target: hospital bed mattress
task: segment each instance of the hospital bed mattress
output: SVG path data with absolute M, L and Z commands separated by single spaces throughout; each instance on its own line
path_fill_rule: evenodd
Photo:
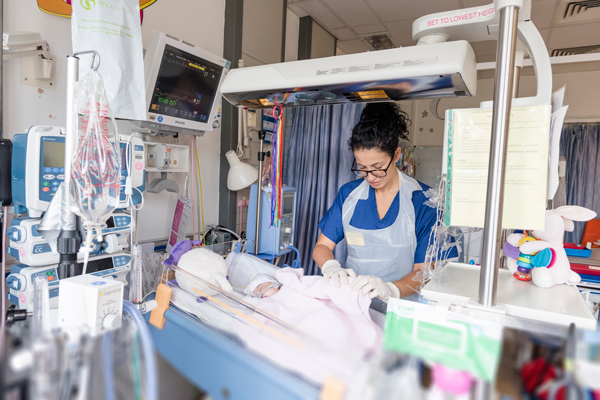
M 164 313 L 166 321 L 164 328 L 160 330 L 151 325 L 150 329 L 157 352 L 191 382 L 206 391 L 216 400 L 237 400 L 262 398 L 267 399 L 318 399 L 320 391 L 319 386 L 308 382 L 290 373 L 248 350 L 235 336 L 210 326 L 176 307 L 172 307 Z M 149 318 L 149 313 L 144 316 Z

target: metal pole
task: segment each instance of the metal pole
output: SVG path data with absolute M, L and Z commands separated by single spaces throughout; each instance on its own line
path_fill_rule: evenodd
M 74 115 L 73 104 L 74 98 L 73 93 L 74 83 L 78 81 L 79 62 L 79 58 L 69 55 L 67 58 L 67 90 L 66 101 L 67 105 L 66 114 L 66 122 L 65 127 L 66 131 L 65 146 L 65 182 L 70 191 L 71 164 L 77 136 L 74 130 Z
M 520 75 L 522 67 L 518 66 L 516 68 L 515 66 L 514 81 L 513 94 L 513 98 L 518 98 L 519 87 L 520 83 Z
M 0 46 L 0 139 L 3 138 L 3 54 L 3 46 Z M 4 1 L 0 0 L 0 33 L 3 33 L 3 14 Z
M 497 66 L 495 80 L 491 140 L 488 178 L 482 258 L 479 288 L 479 301 L 483 306 L 490 307 L 495 305 L 501 243 L 502 215 L 505 175 L 505 167 L 508 137 L 508 132 L 513 91 L 516 42 L 519 7 L 513 6 L 507 6 L 500 10 L 499 34 L 497 52 Z
M 262 177 L 263 163 L 265 155 L 263 151 L 263 143 L 266 135 L 264 131 L 259 131 L 259 138 L 260 146 L 258 155 L 259 167 L 259 175 L 257 185 L 257 206 L 256 215 L 255 238 L 255 247 L 254 252 L 256 255 L 259 254 L 259 246 L 260 224 L 262 189 Z
M 77 259 L 77 255 L 81 243 L 81 239 L 76 228 L 76 217 L 70 209 L 70 192 L 71 164 L 76 143 L 77 137 L 75 130 L 74 121 L 75 116 L 73 108 L 73 91 L 74 83 L 78 81 L 79 59 L 75 56 L 67 56 L 67 83 L 65 137 L 65 160 L 64 165 L 65 171 L 64 178 L 64 182 L 61 186 L 62 193 L 61 214 L 61 229 L 57 242 L 57 250 L 60 256 L 58 270 L 59 279 L 67 278 L 81 274 Z

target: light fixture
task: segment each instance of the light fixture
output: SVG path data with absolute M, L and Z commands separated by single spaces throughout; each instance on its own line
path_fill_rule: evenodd
M 230 165 L 230 167 L 227 179 L 227 186 L 230 191 L 237 191 L 243 189 L 249 186 L 258 179 L 258 170 L 254 167 L 246 163 L 241 162 L 234 150 L 231 150 L 226 153 L 226 157 Z

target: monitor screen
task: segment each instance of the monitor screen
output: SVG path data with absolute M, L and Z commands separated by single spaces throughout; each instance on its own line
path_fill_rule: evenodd
M 121 146 L 120 144 L 120 156 L 121 170 L 126 170 L 127 168 L 127 152 L 126 154 L 127 146 L 125 145 Z M 124 174 L 122 171 L 122 175 Z
M 43 167 L 60 168 L 64 168 L 65 144 L 60 142 L 44 141 L 43 144 L 43 153 L 42 157 L 43 163 Z
M 282 214 L 289 214 L 293 213 L 294 200 L 294 196 L 285 196 L 283 200 L 283 207 Z
M 177 118 L 206 123 L 209 119 L 212 107 L 219 85 L 223 68 L 199 57 L 183 51 L 167 44 L 164 51 L 156 81 L 153 91 L 148 111 L 157 114 L 166 115 Z

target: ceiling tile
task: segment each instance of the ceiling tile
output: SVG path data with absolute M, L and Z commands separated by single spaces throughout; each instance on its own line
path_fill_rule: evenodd
M 322 0 L 325 4 L 331 8 L 333 12 L 349 26 L 353 26 L 379 23 L 379 20 L 367 5 L 361 0 Z
M 343 28 L 344 24 L 334 15 L 318 0 L 312 0 L 308 1 L 293 3 L 298 6 L 315 20 L 325 27 L 331 30 L 338 28 Z
M 347 28 L 339 28 L 341 29 L 336 29 L 332 30 L 333 35 L 339 40 L 342 41 L 356 39 L 356 34 L 351 30 Z
M 485 40 L 487 41 L 470 42 L 477 57 L 486 55 L 486 56 L 490 55 L 496 58 L 497 46 L 497 40 Z
M 403 20 L 409 19 L 413 20 L 430 14 L 439 12 L 460 9 L 458 0 L 406 0 L 401 1 L 395 0 L 366 0 L 375 11 L 381 20 L 385 22 Z
M 356 40 L 340 41 L 337 42 L 337 47 L 341 49 L 345 54 L 351 54 L 365 52 L 368 50 L 364 43 L 361 40 L 357 39 Z
M 375 24 L 358 26 L 352 26 L 352 29 L 358 34 L 365 34 L 382 32 L 386 31 L 386 29 L 384 25 L 379 23 Z
M 300 8 L 298 5 L 294 4 L 288 4 L 288 9 L 292 11 L 294 13 L 300 18 L 308 15 L 307 12 Z
M 496 55 L 483 55 L 481 56 L 476 56 L 476 62 L 479 63 L 493 62 L 496 61 Z
M 411 46 L 416 43 L 412 40 L 412 20 L 407 20 L 403 21 L 390 22 L 386 23 L 387 28 L 397 41 L 403 46 Z
M 552 24 L 556 1 L 554 0 L 548 0 L 544 1 L 532 2 L 531 19 L 534 24 L 538 29 L 549 28 Z
M 600 44 L 599 42 L 600 34 L 600 24 L 596 22 L 592 22 L 590 23 L 556 27 L 553 29 L 547 42 L 547 46 L 550 50 L 564 48 L 587 46 Z
M 464 8 L 469 8 L 474 7 L 485 6 L 490 4 L 493 2 L 490 0 L 461 0 L 461 2 Z

